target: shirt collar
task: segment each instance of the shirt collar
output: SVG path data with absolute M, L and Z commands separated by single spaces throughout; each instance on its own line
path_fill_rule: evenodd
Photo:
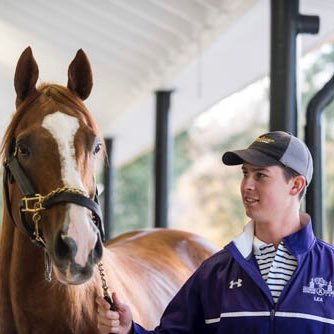
M 254 235 L 253 240 L 253 251 L 254 255 L 262 255 L 263 253 L 263 248 L 274 244 L 268 244 L 263 241 L 259 239 Z
M 309 215 L 305 213 L 300 214 L 301 221 L 303 228 L 296 232 L 284 238 L 285 245 L 291 254 L 295 256 L 300 255 L 308 251 L 313 245 L 315 241 L 315 238 L 312 227 L 311 219 Z M 245 259 L 249 258 L 253 253 L 254 227 L 254 222 L 250 221 L 249 223 L 245 225 L 243 232 L 232 241 Z
M 253 246 L 254 232 L 254 223 L 255 222 L 251 221 L 246 225 L 245 226 L 243 232 L 233 240 L 233 242 L 237 248 L 244 258 L 248 258 L 252 253 Z

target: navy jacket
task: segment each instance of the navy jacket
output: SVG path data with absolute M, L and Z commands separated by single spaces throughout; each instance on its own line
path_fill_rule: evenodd
M 249 223 L 242 234 L 223 249 L 205 261 L 180 290 L 167 307 L 161 319 L 160 325 L 153 331 L 147 331 L 137 324 L 134 324 L 134 333 L 141 334 L 147 333 L 180 334 L 238 334 L 242 332 L 250 334 L 266 334 L 271 333 L 294 334 L 298 333 L 309 334 L 334 333 L 334 254 L 334 247 L 314 237 L 310 219 L 304 228 L 284 239 L 286 247 L 297 259 L 298 265 L 294 274 L 283 290 L 276 305 L 273 300 L 269 289 L 261 275 L 252 251 L 253 233 L 253 224 Z

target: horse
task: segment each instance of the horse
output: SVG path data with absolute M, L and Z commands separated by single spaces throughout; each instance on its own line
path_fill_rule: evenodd
M 3 166 L 3 215 L 0 244 L 0 332 L 6 334 L 84 333 L 98 334 L 96 296 L 103 295 L 108 287 L 130 305 L 135 321 L 149 328 L 156 326 L 164 309 L 181 286 L 203 261 L 216 251 L 216 247 L 203 238 L 187 232 L 169 229 L 153 229 L 130 231 L 103 244 L 103 225 L 97 195 L 95 177 L 98 159 L 104 158 L 103 140 L 92 115 L 83 102 L 90 94 L 93 85 L 92 72 L 88 58 L 83 50 L 78 51 L 69 66 L 67 86 L 45 83 L 35 86 L 39 76 L 39 68 L 29 46 L 21 55 L 17 63 L 14 80 L 16 95 L 16 110 L 4 136 L 1 151 Z

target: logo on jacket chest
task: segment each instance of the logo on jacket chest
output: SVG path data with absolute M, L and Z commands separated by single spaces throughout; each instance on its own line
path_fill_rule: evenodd
M 242 287 L 242 279 L 239 278 L 239 279 L 235 281 L 233 280 L 232 279 L 229 283 L 229 289 L 238 288 Z
M 311 278 L 311 279 L 308 286 L 303 286 L 303 293 L 314 295 L 313 300 L 317 302 L 323 302 L 325 297 L 329 296 L 330 297 L 334 297 L 334 293 L 331 281 L 327 282 L 324 278 L 320 277 L 314 277 L 316 278 Z

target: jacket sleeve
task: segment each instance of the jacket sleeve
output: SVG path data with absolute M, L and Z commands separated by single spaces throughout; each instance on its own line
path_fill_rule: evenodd
M 150 333 L 155 334 L 202 334 L 205 332 L 204 325 L 204 317 L 202 309 L 200 294 L 200 279 L 199 268 L 188 280 L 168 305 L 162 316 L 159 326 L 152 331 L 147 331 L 139 325 L 135 323 L 133 327 L 133 332 L 136 334 L 146 334 Z

